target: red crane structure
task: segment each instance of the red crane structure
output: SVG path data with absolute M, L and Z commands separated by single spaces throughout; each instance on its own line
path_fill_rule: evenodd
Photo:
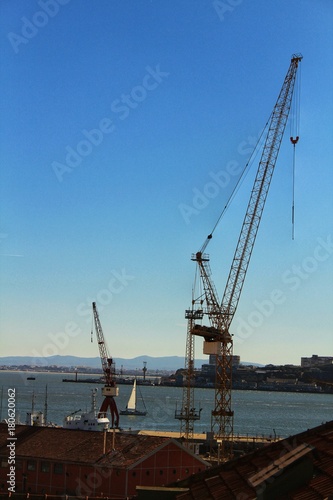
M 116 403 L 114 399 L 119 394 L 119 390 L 116 386 L 115 375 L 115 364 L 112 357 L 109 355 L 98 313 L 96 304 L 94 301 L 92 305 L 95 328 L 99 350 L 105 381 L 105 385 L 102 389 L 102 394 L 104 398 L 98 414 L 98 418 L 105 417 L 108 410 L 110 410 L 112 427 L 118 427 L 119 423 L 119 415 Z
M 215 287 L 212 281 L 208 255 L 204 252 L 212 236 L 210 233 L 199 252 L 192 256 L 199 269 L 203 287 L 206 307 L 203 312 L 208 316 L 211 326 L 207 327 L 200 324 L 194 324 L 191 333 L 204 338 L 204 354 L 215 355 L 216 365 L 215 396 L 214 408 L 212 412 L 212 431 L 219 444 L 219 455 L 222 460 L 229 459 L 232 455 L 233 427 L 233 419 L 234 413 L 231 406 L 231 391 L 233 342 L 230 327 L 239 301 L 267 196 L 290 110 L 298 66 L 302 58 L 301 54 L 293 54 L 289 68 L 268 124 L 268 130 L 264 144 L 256 176 L 227 281 L 222 300 L 219 301 Z

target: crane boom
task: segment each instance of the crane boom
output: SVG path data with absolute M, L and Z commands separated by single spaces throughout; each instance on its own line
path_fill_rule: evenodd
M 288 71 L 270 119 L 269 126 L 259 165 L 236 249 L 225 289 L 221 304 L 224 322 L 223 327 L 228 330 L 235 313 L 239 300 L 262 215 L 270 184 L 286 125 L 290 109 L 298 64 L 303 57 L 300 55 L 293 55 Z
M 105 341 L 103 332 L 97 309 L 96 303 L 93 301 L 92 308 L 93 306 L 93 311 L 95 326 L 96 335 L 99 349 L 100 357 L 106 385 L 111 387 L 113 380 L 113 359 L 109 356 L 107 346 Z
M 203 336 L 205 340 L 204 345 L 204 353 L 214 355 L 216 361 L 215 406 L 212 412 L 212 429 L 217 439 L 222 445 L 222 458 L 230 458 L 232 451 L 233 427 L 233 412 L 231 408 L 231 392 L 233 343 L 229 329 L 239 301 L 263 211 L 277 158 L 281 144 L 290 110 L 298 65 L 302 58 L 299 53 L 292 56 L 289 68 L 271 116 L 267 134 L 253 187 L 230 270 L 221 304 L 217 304 L 217 295 L 209 273 L 208 255 L 201 252 L 206 248 L 210 235 L 202 250 L 196 254 L 195 259 L 200 269 L 201 278 L 204 285 L 208 315 L 212 328 L 199 325 L 194 326 L 192 334 Z

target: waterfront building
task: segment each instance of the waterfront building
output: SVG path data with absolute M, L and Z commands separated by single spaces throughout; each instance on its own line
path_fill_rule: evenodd
M 301 357 L 301 367 L 304 368 L 308 368 L 325 365 L 333 364 L 333 357 L 328 356 L 324 356 L 312 355 L 312 357 Z
M 240 364 L 240 356 L 238 355 L 234 355 L 233 353 L 232 358 L 232 364 L 233 368 L 237 368 Z M 211 354 L 209 356 L 209 365 L 216 365 L 216 356 Z
M 15 493 L 53 495 L 67 495 L 79 497 L 105 497 L 122 499 L 135 494 L 136 485 L 149 486 L 165 485 L 171 482 L 183 479 L 197 472 L 205 470 L 209 464 L 188 450 L 174 439 L 118 432 L 92 432 L 59 428 L 27 426 L 16 426 L 14 443 L 15 453 Z M 7 424 L 0 423 L 0 487 L 2 493 L 8 493 L 9 453 L 8 443 L 10 443 Z

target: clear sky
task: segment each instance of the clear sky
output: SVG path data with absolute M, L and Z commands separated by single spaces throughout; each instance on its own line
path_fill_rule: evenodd
M 329 0 L 219 0 L 131 0 L 1 0 L 1 218 L 0 222 L 1 284 L 1 356 L 18 355 L 46 356 L 55 354 L 97 357 L 97 344 L 90 342 L 91 302 L 95 300 L 112 357 L 184 355 L 186 334 L 185 310 L 190 305 L 195 269 L 190 253 L 198 251 L 217 220 L 248 157 L 250 149 L 273 109 L 293 53 L 301 53 L 300 139 L 296 152 L 295 211 L 295 240 L 291 238 L 292 172 L 292 148 L 287 127 L 240 301 L 231 329 L 235 339 L 234 351 L 244 361 L 300 364 L 300 356 L 333 355 L 332 324 L 333 280 L 332 177 L 333 2 Z M 257 166 L 256 160 L 208 246 L 214 283 L 222 296 Z M 202 341 L 196 340 L 196 357 L 202 358 Z

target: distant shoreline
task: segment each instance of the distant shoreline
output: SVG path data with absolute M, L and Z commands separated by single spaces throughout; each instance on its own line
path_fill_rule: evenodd
M 258 387 L 233 387 L 232 391 L 272 392 L 276 392 L 306 394 L 333 394 L 330 389 L 326 390 L 323 387 L 320 391 L 307 388 L 302 390 L 302 386 L 292 385 L 289 387 L 271 387 L 273 386 L 266 387 L 262 386 Z M 42 369 L 38 370 L 25 368 L 26 369 L 12 369 L 0 367 L 0 372 L 28 374 L 45 374 L 69 375 L 73 376 L 76 372 L 71 371 L 67 372 L 59 369 L 59 371 Z M 85 375 L 87 378 L 69 379 L 63 379 L 64 383 L 82 384 L 87 383 L 103 385 L 103 381 L 100 380 L 102 373 L 84 372 L 82 373 L 78 372 L 79 375 Z M 124 376 L 115 378 L 119 386 L 125 384 L 130 385 L 135 377 L 140 380 L 144 380 L 142 375 L 127 374 Z M 141 384 L 146 386 L 173 387 L 177 387 L 183 389 L 182 385 L 162 383 L 153 384 L 147 383 L 148 384 Z M 194 385 L 194 389 L 215 389 L 214 385 Z M 99 378 L 96 380 L 91 380 L 92 375 Z M 149 376 L 149 379 L 157 378 L 153 376 Z
M 34 368 L 28 369 L 19 368 L 17 369 L 0 367 L 0 373 L 2 372 L 15 373 L 40 374 L 45 373 L 52 374 L 75 375 L 75 372 L 71 371 L 66 371 L 61 369 L 57 370 L 40 369 L 40 370 Z M 97 376 L 102 376 L 102 373 L 90 372 L 84 373 L 78 372 L 78 374 L 92 375 Z

